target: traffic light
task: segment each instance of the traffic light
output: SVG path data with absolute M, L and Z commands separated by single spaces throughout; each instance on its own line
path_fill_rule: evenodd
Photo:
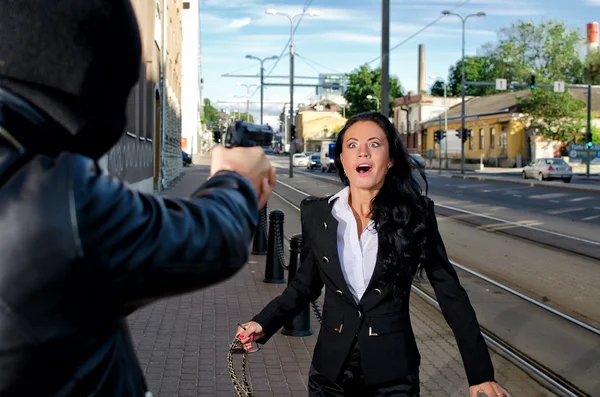
M 295 125 L 291 125 L 290 128 L 290 140 L 293 141 L 296 139 L 296 127 Z
M 221 137 L 221 131 L 216 129 L 217 130 L 213 130 L 213 142 L 216 143 L 220 143 Z
M 465 127 L 465 132 L 462 137 L 462 143 L 465 143 L 467 139 L 471 136 L 471 129 L 466 129 Z M 456 137 L 461 138 L 461 130 L 460 128 L 457 130 Z
M 441 136 L 441 130 L 438 130 L 434 131 L 434 142 L 440 142 Z
M 586 138 L 587 146 L 590 148 L 592 148 L 593 144 L 592 137 L 592 135 L 588 133 L 586 133 Z
M 530 76 L 529 85 L 531 90 L 535 89 L 536 83 L 536 79 L 534 75 L 532 75 Z

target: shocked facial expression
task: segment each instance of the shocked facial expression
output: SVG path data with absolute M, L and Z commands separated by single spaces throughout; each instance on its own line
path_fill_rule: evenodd
M 387 170 L 392 166 L 392 162 L 389 156 L 389 144 L 386 136 L 384 132 L 376 123 L 369 121 L 361 121 L 355 123 L 346 130 L 343 140 L 343 146 L 340 158 L 344 171 L 350 182 L 350 186 L 362 189 L 371 190 L 379 190 L 383 184 Z

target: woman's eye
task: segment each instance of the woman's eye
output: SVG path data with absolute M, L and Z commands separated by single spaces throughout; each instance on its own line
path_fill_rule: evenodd
M 350 148 L 354 148 L 356 147 L 356 143 L 349 143 L 348 146 Z
M 373 142 L 369 145 L 372 147 L 378 147 L 380 146 L 379 143 L 375 142 Z

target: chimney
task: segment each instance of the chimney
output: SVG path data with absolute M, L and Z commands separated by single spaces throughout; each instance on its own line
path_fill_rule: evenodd
M 419 56 L 418 63 L 418 94 L 426 94 L 425 72 L 425 68 L 424 45 L 420 44 L 418 47 Z

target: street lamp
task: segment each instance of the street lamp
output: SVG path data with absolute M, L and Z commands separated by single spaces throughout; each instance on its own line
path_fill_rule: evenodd
M 461 174 L 464 174 L 465 156 L 465 148 L 464 150 L 465 143 L 463 138 L 465 127 L 465 87 L 466 83 L 465 76 L 465 29 L 466 21 L 471 17 L 484 17 L 486 14 L 483 12 L 479 12 L 475 14 L 470 14 L 464 17 L 458 14 L 448 11 L 443 11 L 442 14 L 446 16 L 452 15 L 458 17 L 462 22 L 462 55 L 461 59 L 462 67 L 461 90 L 462 101 L 461 108 L 461 130 L 460 134 L 461 144 Z
M 380 107 L 380 102 L 379 98 L 378 98 L 370 94 L 366 96 L 367 99 L 372 100 L 376 100 L 377 104 L 377 110 L 379 113 Z
M 243 86 L 246 87 L 247 92 L 245 98 L 246 96 L 246 121 L 249 122 L 249 102 L 250 96 L 249 91 L 251 87 L 261 86 L 259 85 L 261 84 L 250 84 L 250 85 L 238 83 L 235 85 L 239 86 Z
M 294 123 L 293 91 L 294 89 L 294 27 L 296 19 L 304 15 L 307 15 L 311 17 L 316 17 L 320 15 L 317 11 L 305 12 L 292 16 L 286 13 L 280 12 L 272 8 L 268 8 L 264 13 L 275 16 L 276 15 L 281 15 L 289 19 L 291 28 L 290 33 L 291 33 L 290 40 L 290 116 L 290 126 L 289 130 L 290 138 L 289 163 L 289 177 L 293 178 L 293 162 L 292 158 L 294 151 L 294 144 L 291 139 L 292 128 L 291 127 Z
M 254 59 L 259 61 L 260 63 L 260 85 L 261 89 L 260 96 L 260 124 L 263 124 L 263 106 L 264 86 L 264 67 L 263 65 L 265 61 L 270 60 L 274 60 L 278 58 L 277 56 L 266 57 L 266 58 L 261 59 L 261 58 L 250 55 L 246 55 L 245 58 L 248 59 Z
M 447 133 L 448 128 L 447 123 L 447 114 L 448 110 L 447 101 L 447 84 L 445 80 L 441 78 L 432 75 L 429 78 L 435 81 L 438 81 L 442 83 L 444 88 L 444 131 Z M 446 168 L 448 168 L 448 155 L 447 151 L 448 147 L 446 139 L 444 142 L 445 152 L 445 158 Z

